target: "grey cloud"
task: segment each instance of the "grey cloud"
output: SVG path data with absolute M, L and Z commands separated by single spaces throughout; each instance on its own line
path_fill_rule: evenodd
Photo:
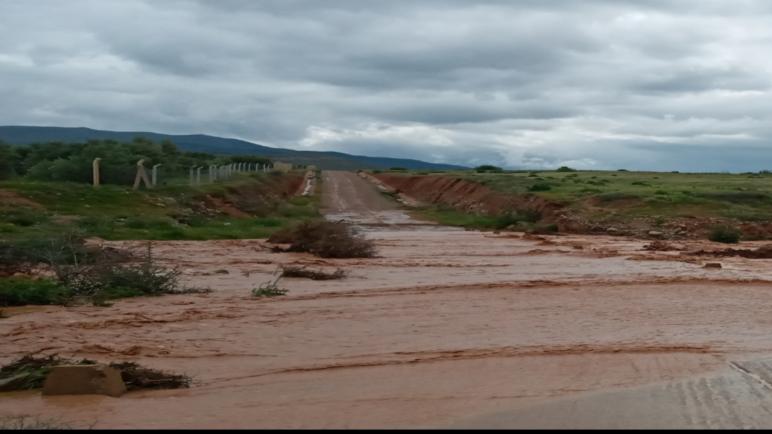
M 354 0 L 222 0 L 119 0 L 28 1 L 10 0 L 0 4 L 0 119 L 5 123 L 152 130 L 174 133 L 198 132 L 243 138 L 279 146 L 427 159 L 460 164 L 494 163 L 518 167 L 555 166 L 566 162 L 597 168 L 744 170 L 769 162 L 767 144 L 772 138 L 772 104 L 770 90 L 772 27 L 772 6 L 768 1 L 643 1 L 592 0 L 577 2 L 444 0 L 369 2 Z

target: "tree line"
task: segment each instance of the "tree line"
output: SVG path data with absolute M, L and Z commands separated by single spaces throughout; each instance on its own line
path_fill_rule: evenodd
M 131 184 L 136 173 L 136 162 L 144 158 L 146 168 L 160 163 L 164 179 L 186 176 L 191 166 L 221 165 L 236 162 L 256 163 L 262 165 L 271 164 L 271 159 L 255 156 L 228 156 L 197 152 L 183 152 L 171 141 L 154 142 L 139 136 L 130 142 L 121 142 L 113 140 L 90 140 L 84 143 L 69 143 L 55 142 L 39 143 L 23 146 L 15 146 L 0 142 L 0 180 L 21 177 L 32 180 L 47 181 L 65 181 L 90 183 L 92 179 L 92 163 L 95 158 L 100 158 L 102 184 Z

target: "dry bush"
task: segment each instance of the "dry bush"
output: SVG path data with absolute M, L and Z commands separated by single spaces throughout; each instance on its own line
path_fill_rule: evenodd
M 167 389 L 188 388 L 191 382 L 191 378 L 185 375 L 179 374 L 175 374 L 143 367 L 133 362 L 123 362 L 119 363 L 111 363 L 110 366 L 120 371 L 123 380 L 129 391 L 143 389 Z
M 281 296 L 288 294 L 288 290 L 278 286 L 279 281 L 283 276 L 278 268 L 274 273 L 275 279 L 261 284 L 256 288 L 252 288 L 252 296 L 259 298 Z
M 280 231 L 271 236 L 268 241 L 272 243 L 285 244 L 290 244 L 289 248 L 281 251 L 298 252 L 307 252 L 325 258 L 369 258 L 375 256 L 375 247 L 372 241 L 366 239 L 356 232 L 354 228 L 349 224 L 341 221 L 337 222 L 323 221 L 308 221 L 289 229 Z
M 285 277 L 307 278 L 313 280 L 334 280 L 343 278 L 347 275 L 344 270 L 339 268 L 331 273 L 327 273 L 320 269 L 318 270 L 309 269 L 304 266 L 282 266 L 282 276 Z

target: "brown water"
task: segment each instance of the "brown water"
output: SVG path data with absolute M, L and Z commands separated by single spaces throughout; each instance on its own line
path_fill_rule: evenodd
M 10 309 L 11 318 L 0 320 L 3 364 L 25 354 L 54 354 L 110 361 L 134 360 L 150 367 L 185 373 L 195 378 L 191 389 L 135 392 L 120 398 L 93 396 L 42 397 L 38 392 L 0 394 L 0 416 L 26 414 L 57 418 L 72 425 L 103 428 L 430 427 L 465 425 L 511 426 L 506 414 L 581 396 L 723 373 L 732 359 L 764 357 L 772 353 L 772 267 L 770 261 L 735 258 L 710 259 L 642 250 L 645 241 L 608 237 L 559 236 L 538 238 L 452 229 L 414 221 L 395 206 L 372 207 L 374 190 L 354 175 L 327 173 L 323 180 L 328 215 L 355 221 L 378 246 L 379 258 L 329 261 L 302 254 L 272 254 L 262 240 L 156 242 L 155 255 L 164 263 L 181 267 L 187 284 L 213 288 L 214 293 L 122 300 L 109 307 L 53 307 Z M 250 289 L 271 278 L 278 265 L 293 263 L 348 270 L 350 277 L 339 281 L 282 280 L 288 296 L 258 300 L 250 297 Z M 111 242 L 111 246 L 142 250 L 142 242 Z M 723 263 L 723 269 L 702 269 L 705 261 Z M 711 243 L 694 243 L 689 249 L 712 247 Z M 330 200 L 330 191 L 348 199 Z

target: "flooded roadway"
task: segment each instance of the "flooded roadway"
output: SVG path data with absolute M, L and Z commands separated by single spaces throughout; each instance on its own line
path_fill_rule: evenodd
M 549 427 L 663 427 L 772 427 L 764 359 L 772 355 L 772 268 L 768 260 L 722 258 L 723 269 L 705 269 L 701 260 L 643 250 L 644 241 L 612 237 L 555 236 L 532 237 L 521 234 L 465 231 L 417 222 L 356 175 L 343 172 L 325 172 L 323 202 L 328 218 L 349 220 L 361 226 L 378 247 L 378 258 L 331 260 L 308 255 L 271 253 L 262 240 L 156 242 L 155 256 L 168 265 L 180 266 L 187 284 L 214 288 L 214 293 L 122 300 L 109 307 L 45 307 L 21 310 L 0 321 L 1 362 L 5 363 L 29 353 L 119 361 L 128 360 L 193 376 L 194 385 L 186 390 L 132 392 L 122 397 L 42 397 L 38 391 L 0 394 L 0 416 L 25 414 L 59 419 L 74 426 L 105 428 L 214 428 Z M 283 280 L 288 296 L 263 300 L 250 298 L 250 289 L 269 279 L 279 265 L 293 263 L 349 271 L 349 277 L 340 281 Z M 108 245 L 142 251 L 142 242 L 112 242 Z

